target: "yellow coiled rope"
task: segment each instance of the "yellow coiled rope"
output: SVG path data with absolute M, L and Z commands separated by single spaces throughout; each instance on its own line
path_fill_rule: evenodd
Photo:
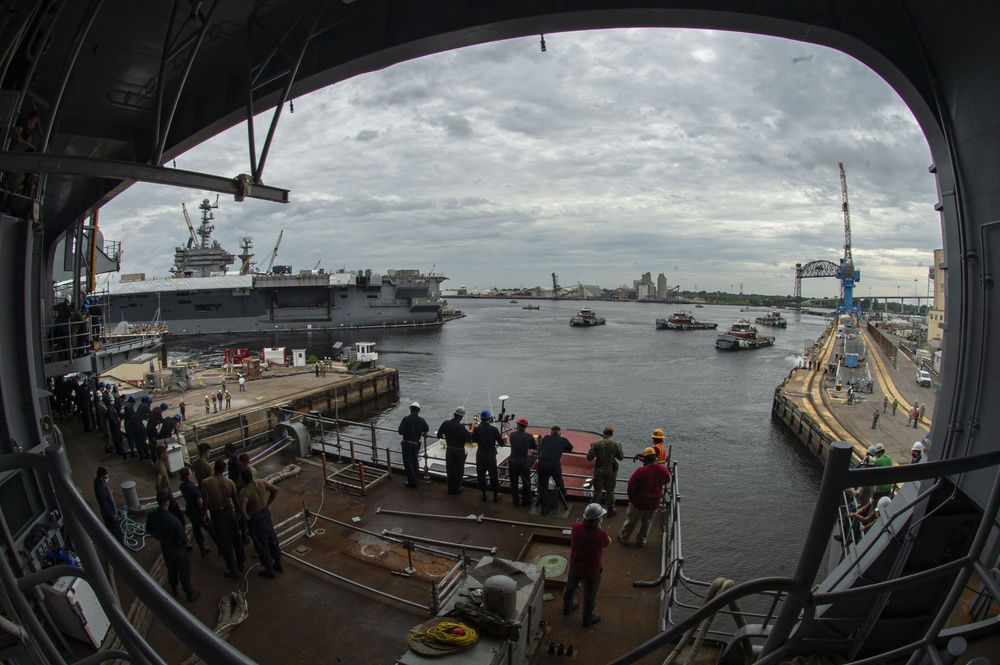
M 409 632 L 410 637 L 418 641 L 425 642 L 432 639 L 447 645 L 460 646 L 469 646 L 475 643 L 477 639 L 477 632 L 471 627 L 462 623 L 446 622 L 442 622 L 425 631 L 419 631 L 412 629 Z M 454 628 L 460 628 L 465 634 L 459 635 L 451 633 Z

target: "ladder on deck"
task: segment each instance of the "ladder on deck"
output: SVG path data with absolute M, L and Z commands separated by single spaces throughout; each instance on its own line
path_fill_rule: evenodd
M 327 475 L 325 481 L 327 486 L 339 491 L 356 496 L 364 496 L 372 488 L 391 477 L 391 470 L 379 468 L 371 465 L 366 466 L 362 463 L 352 463 Z

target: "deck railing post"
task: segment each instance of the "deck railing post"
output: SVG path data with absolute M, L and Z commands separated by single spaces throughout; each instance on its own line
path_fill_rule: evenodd
M 427 440 L 427 436 L 425 433 L 422 438 L 423 438 L 423 466 L 424 482 L 430 482 L 428 461 Z
M 838 519 L 838 511 L 843 491 L 848 486 L 851 457 L 854 448 L 850 443 L 838 441 L 831 444 L 812 518 L 793 578 L 807 588 L 812 586 L 820 569 L 829 537 Z M 787 642 L 803 608 L 802 599 L 789 595 L 785 599 L 762 650 L 762 657 L 781 649 Z
M 365 471 L 363 462 L 358 464 L 359 472 L 359 478 L 361 494 L 362 496 L 366 496 L 366 490 Z
M 314 534 L 313 534 L 309 520 L 309 512 L 305 505 L 303 501 L 302 516 L 305 534 L 306 538 L 312 538 Z M 324 481 L 325 483 L 325 476 Z
M 387 446 L 385 450 L 386 454 L 386 464 L 389 478 L 392 478 L 393 474 L 393 467 L 391 457 L 391 449 Z
M 349 441 L 350 451 L 350 455 L 351 463 L 353 466 L 356 462 L 356 459 L 353 439 L 350 439 Z
M 336 387 L 333 392 L 335 397 L 334 404 L 334 413 L 336 432 L 336 436 L 338 449 L 338 453 L 342 453 L 342 444 L 340 430 L 339 407 L 339 399 Z
M 370 422 L 369 425 L 370 432 L 371 452 L 371 459 L 373 462 L 377 460 L 377 449 L 376 430 L 374 422 Z
M 431 583 L 431 598 L 430 615 L 436 615 L 440 609 L 439 590 L 439 586 L 437 582 L 432 580 Z

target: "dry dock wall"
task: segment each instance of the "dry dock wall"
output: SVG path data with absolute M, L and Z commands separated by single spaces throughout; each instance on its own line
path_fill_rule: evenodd
M 835 440 L 833 436 L 827 432 L 809 415 L 803 412 L 793 400 L 784 394 L 784 384 L 775 389 L 772 405 L 772 417 L 781 421 L 806 449 L 811 454 L 824 465 L 827 458 L 830 445 Z
M 293 392 L 273 398 L 251 410 L 244 410 L 200 424 L 195 424 L 185 434 L 186 456 L 194 458 L 197 454 L 197 445 L 207 442 L 214 450 L 232 442 L 241 448 L 265 441 L 270 441 L 271 433 L 276 425 L 287 418 L 286 411 L 294 411 L 305 414 L 312 410 L 326 414 L 374 400 L 385 395 L 397 393 L 399 388 L 398 370 L 390 368 L 381 368 L 373 372 L 358 376 L 353 376 L 335 385 Z

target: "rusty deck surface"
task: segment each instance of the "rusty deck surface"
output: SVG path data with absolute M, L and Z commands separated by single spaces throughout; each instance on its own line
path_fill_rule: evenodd
M 516 561 L 524 550 L 536 557 L 538 543 L 565 537 L 571 524 L 581 517 L 585 502 L 570 500 L 568 510 L 557 509 L 544 518 L 537 507 L 515 507 L 506 492 L 499 502 L 481 500 L 479 491 L 467 484 L 465 492 L 449 497 L 444 482 L 427 479 L 415 489 L 407 488 L 401 471 L 363 496 L 353 496 L 326 488 L 320 459 L 299 460 L 282 453 L 257 466 L 262 477 L 296 463 L 302 472 L 277 484 L 281 492 L 271 509 L 276 523 L 306 509 L 330 519 L 312 519 L 316 535 L 284 545 L 283 550 L 304 563 L 287 558 L 284 574 L 273 580 L 259 577 L 254 553 L 249 545 L 246 575 L 239 581 L 226 578 L 223 560 L 213 551 L 204 558 L 192 551 L 192 583 L 203 595 L 196 603 L 179 602 L 208 627 L 217 626 L 219 600 L 234 590 L 246 594 L 250 616 L 230 633 L 229 642 L 260 663 L 312 663 L 333 658 L 340 663 L 393 663 L 406 649 L 407 630 L 429 618 L 427 612 L 329 577 L 314 566 L 421 605 L 430 605 L 431 581 L 453 565 L 452 559 L 420 553 L 414 554 L 412 575 L 399 574 L 411 564 L 404 549 L 359 529 L 379 534 L 384 531 L 457 544 L 439 549 L 457 553 L 464 544 L 467 556 L 476 560 L 494 547 L 498 556 Z M 632 581 L 657 579 L 661 566 L 658 541 L 651 537 L 647 548 L 625 547 L 613 541 L 604 555 L 605 570 L 596 608 L 603 621 L 583 629 L 579 610 L 567 618 L 561 614 L 560 585 L 547 590 L 553 595 L 544 604 L 545 635 L 540 638 L 539 663 L 566 659 L 546 655 L 548 642 L 574 644 L 576 663 L 606 663 L 657 633 L 658 588 L 634 588 Z M 121 502 L 120 482 L 134 479 L 141 498 L 153 495 L 153 468 L 130 458 L 127 462 L 105 453 L 98 434 L 72 434 L 68 446 L 77 486 L 96 509 L 92 491 L 93 471 L 98 464 L 109 467 L 116 500 Z M 183 663 L 192 653 L 150 614 L 147 635 L 151 645 L 171 663 Z M 150 538 L 135 558 L 147 571 L 153 568 L 159 553 L 157 543 Z M 605 518 L 604 527 L 614 539 L 627 512 L 622 505 L 615 517 Z M 418 515 L 483 516 L 510 521 L 446 520 Z M 620 473 L 619 492 L 634 465 L 627 459 Z M 134 601 L 126 588 L 118 587 L 124 608 Z M 663 653 L 642 662 L 662 662 Z M 552 551 L 564 551 L 564 545 L 555 543 Z

